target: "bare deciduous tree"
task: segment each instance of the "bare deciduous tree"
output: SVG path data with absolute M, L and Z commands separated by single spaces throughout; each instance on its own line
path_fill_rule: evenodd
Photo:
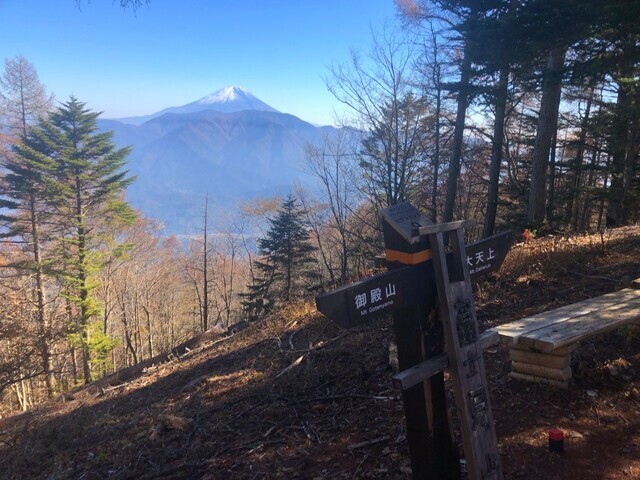
M 311 207 L 303 196 L 299 195 L 310 218 L 309 218 L 323 264 L 328 273 L 332 284 L 344 283 L 348 276 L 351 245 L 351 235 L 348 228 L 348 222 L 353 206 L 361 200 L 355 187 L 354 136 L 350 130 L 342 129 L 334 135 L 325 137 L 321 147 L 307 145 L 307 165 L 311 173 L 319 179 L 322 185 L 323 193 L 322 206 L 318 208 Z M 334 254 L 337 258 L 337 268 L 332 258 Z
M 412 67 L 414 56 L 411 45 L 396 31 L 386 31 L 375 36 L 371 53 L 364 58 L 356 52 L 352 52 L 350 65 L 331 68 L 331 74 L 327 81 L 328 88 L 335 97 L 350 109 L 353 118 L 351 126 L 363 132 L 361 146 L 358 152 L 364 191 L 379 209 L 409 200 L 416 193 L 424 161 L 420 138 L 427 109 L 421 97 L 416 95 Z
M 52 107 L 54 98 L 52 94 L 47 94 L 45 85 L 40 82 L 38 74 L 33 65 L 21 56 L 6 59 L 4 63 L 4 72 L 0 80 L 0 115 L 2 119 L 2 127 L 8 129 L 16 137 L 26 134 L 28 125 L 33 124 L 38 117 L 47 113 Z

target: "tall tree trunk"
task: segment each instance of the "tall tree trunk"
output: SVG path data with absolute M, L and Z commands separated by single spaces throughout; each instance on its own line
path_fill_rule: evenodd
M 574 231 L 578 230 L 579 213 L 582 185 L 581 179 L 583 167 L 587 128 L 590 117 L 590 113 L 593 100 L 594 90 L 593 86 L 590 86 L 587 91 L 587 96 L 584 115 L 582 119 L 581 123 L 573 175 L 567 208 L 567 221 L 570 222 Z
M 290 299 L 291 288 L 292 282 L 293 246 L 291 242 L 290 233 L 287 242 L 287 260 L 285 268 L 285 301 L 289 303 Z
M 604 215 L 606 200 L 604 194 L 600 199 L 598 218 L 597 229 L 601 233 L 606 225 L 606 218 L 605 220 Z M 606 155 L 605 171 L 603 182 L 604 186 L 605 185 L 609 184 L 609 173 L 611 166 L 611 155 Z
M 461 64 L 459 88 L 457 102 L 457 109 L 452 144 L 452 150 L 449 165 L 447 184 L 447 190 L 444 208 L 443 219 L 443 223 L 452 222 L 457 192 L 457 183 L 461 168 L 462 150 L 464 134 L 466 111 L 470 100 L 469 96 L 470 94 L 469 90 L 471 74 L 471 59 L 469 42 L 465 43 Z
M 208 295 L 209 291 L 208 270 L 208 247 L 207 243 L 208 241 L 208 192 L 205 199 L 204 222 L 203 251 L 203 316 L 202 323 L 204 332 L 208 330 L 209 312 L 209 300 Z
M 611 182 L 609 196 L 609 203 L 607 211 L 607 226 L 622 226 L 625 222 L 624 203 L 626 194 L 624 189 L 627 160 L 629 130 L 629 126 L 626 117 L 626 108 L 629 101 L 629 94 L 627 86 L 624 82 L 620 82 L 617 99 L 612 158 L 612 162 Z
M 554 130 L 550 150 L 550 156 L 548 174 L 549 172 L 548 185 L 548 199 L 546 207 L 546 217 L 548 221 L 551 221 L 555 209 L 556 171 L 557 164 L 556 160 L 558 137 L 557 121 Z
M 440 165 L 441 128 L 442 90 L 438 83 L 436 94 L 435 125 L 435 146 L 433 160 L 433 182 L 431 196 L 431 219 L 433 223 L 437 223 L 437 201 Z
M 502 161 L 502 156 L 504 133 L 504 127 L 508 87 L 508 80 L 509 72 L 507 68 L 502 68 L 500 71 L 498 84 L 496 88 L 495 99 L 495 113 L 492 144 L 492 150 L 489 176 L 488 197 L 487 209 L 483 229 L 483 238 L 491 236 L 494 232 L 497 213 L 499 181 Z
M 121 306 L 122 310 L 122 321 L 124 326 L 124 330 L 123 334 L 125 339 L 125 343 L 128 350 L 132 358 L 132 365 L 138 364 L 138 357 L 136 349 L 132 341 L 129 325 L 126 312 L 126 307 L 123 302 Z
M 620 70 L 619 74 L 615 80 L 618 84 L 618 92 L 615 113 L 612 147 L 613 147 L 612 158 L 611 184 L 609 195 L 609 203 L 607 211 L 607 226 L 622 226 L 628 224 L 628 208 L 625 208 L 628 190 L 632 180 L 630 176 L 632 165 L 636 160 L 632 143 L 635 116 L 633 111 L 638 108 L 638 94 L 634 95 L 634 84 L 630 81 L 634 76 L 634 65 L 633 60 L 634 56 L 630 53 L 636 48 L 635 44 L 628 44 L 623 47 L 623 51 L 630 54 L 625 56 L 625 61 Z
M 562 79 L 562 69 L 567 47 L 558 47 L 551 50 L 543 80 L 543 91 L 534 146 L 532 156 L 532 169 L 527 216 L 528 222 L 534 225 L 539 225 L 545 220 L 546 204 L 547 171 L 552 140 L 557 121 Z
M 149 358 L 154 358 L 154 340 L 152 330 L 152 326 L 150 310 L 146 305 L 150 305 L 150 300 L 148 294 L 148 290 L 147 293 L 146 304 L 140 304 L 145 314 L 146 319 L 147 341 L 147 346 L 149 354 Z
M 73 383 L 77 385 L 78 379 L 78 373 L 76 355 L 76 350 L 74 345 L 70 341 L 70 353 L 72 365 L 71 364 L 72 370 Z M 67 297 L 65 303 L 65 308 L 67 316 L 67 320 L 69 325 L 73 325 L 75 320 L 72 309 L 72 305 L 71 301 L 69 297 Z
M 433 23 L 430 22 L 430 26 L 432 41 L 432 48 L 433 64 L 431 69 L 432 81 L 432 85 L 435 90 L 435 114 L 434 150 L 432 162 L 433 174 L 433 182 L 431 192 L 431 219 L 433 223 L 437 223 L 437 205 L 438 189 L 441 159 L 440 160 L 441 148 L 441 129 L 442 107 L 442 95 L 443 91 L 442 84 L 442 75 L 441 64 L 438 58 L 438 36 L 433 27 Z
M 77 256 L 77 260 L 80 306 L 79 337 L 81 342 L 82 364 L 83 368 L 84 382 L 88 384 L 91 380 L 90 361 L 90 353 L 88 343 L 88 325 L 91 315 L 91 311 L 89 303 L 89 283 L 87 265 L 86 227 L 85 223 L 82 193 L 82 185 L 79 177 L 76 177 L 75 185 L 76 191 L 75 219 L 76 223 Z
M 234 288 L 235 273 L 236 265 L 236 254 L 235 250 L 236 246 L 234 241 L 232 248 L 231 261 L 230 267 L 229 282 L 228 290 L 225 289 L 228 293 L 226 304 L 225 321 L 225 326 L 228 326 L 230 322 L 232 301 L 233 300 Z
M 632 122 L 630 140 L 630 145 L 628 155 L 627 170 L 625 190 L 630 191 L 634 190 L 632 200 L 632 204 L 627 207 L 625 218 L 626 224 L 630 224 L 637 223 L 640 215 L 640 178 L 638 174 L 638 168 L 640 168 L 640 160 L 638 157 L 640 150 L 640 118 L 636 116 Z M 640 97 L 635 101 L 640 103 Z M 638 103 L 635 104 L 637 109 Z
M 575 208 L 577 217 L 578 215 L 580 219 L 576 219 L 576 230 L 580 230 L 585 231 L 590 229 L 591 218 L 592 214 L 592 205 L 594 200 L 592 192 L 582 196 L 582 205 Z M 586 182 L 586 186 L 591 190 L 596 185 L 596 172 L 595 170 L 600 160 L 601 152 L 598 145 L 596 144 L 591 153 L 591 159 L 589 173 Z
M 27 380 L 22 380 L 16 384 L 12 386 L 17 399 L 21 410 L 24 411 L 28 410 L 33 405 L 33 401 L 31 393 L 31 389 Z
M 29 198 L 30 218 L 32 238 L 32 250 L 35 268 L 36 311 L 38 328 L 38 341 L 48 397 L 49 399 L 53 395 L 54 387 L 54 383 L 51 368 L 51 356 L 49 344 L 50 334 L 48 322 L 46 314 L 44 283 L 44 275 L 42 262 L 39 229 L 40 228 L 36 204 L 35 194 L 31 193 Z
M 38 330 L 38 341 L 48 398 L 52 397 L 54 389 L 54 378 L 52 372 L 50 344 L 50 328 L 46 314 L 46 301 L 43 266 L 41 255 L 40 221 L 37 208 L 35 191 L 31 191 L 29 195 L 29 210 L 33 245 L 32 250 L 35 268 L 35 287 Z M 24 63 L 18 62 L 17 66 L 20 70 L 19 99 L 20 126 L 22 135 L 26 137 L 28 130 L 27 112 L 28 108 L 29 86 L 23 81 L 28 72 L 23 71 Z

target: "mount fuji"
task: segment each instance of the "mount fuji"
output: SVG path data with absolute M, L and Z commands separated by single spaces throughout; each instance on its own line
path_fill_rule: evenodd
M 133 117 L 120 118 L 114 119 L 124 124 L 140 125 L 148 121 L 161 116 L 167 113 L 174 113 L 179 114 L 200 112 L 207 110 L 228 113 L 251 110 L 260 111 L 279 112 L 260 100 L 252 94 L 237 86 L 228 86 L 195 101 L 181 106 L 166 108 L 150 115 Z
M 200 99 L 179 107 L 170 107 L 148 116 L 98 120 L 98 126 L 103 131 L 114 131 L 113 142 L 120 147 L 130 145 L 134 148 L 128 159 L 127 169 L 138 178 L 127 190 L 126 195 L 129 202 L 146 216 L 159 219 L 165 226 L 165 232 L 172 234 L 193 234 L 201 224 L 204 199 L 208 195 L 210 206 L 232 209 L 241 201 L 287 194 L 298 184 L 308 188 L 316 187 L 316 180 L 306 172 L 305 164 L 307 145 L 320 146 L 325 139 L 336 134 L 338 129 L 329 126 L 317 127 L 294 116 L 280 112 L 239 87 L 226 87 Z

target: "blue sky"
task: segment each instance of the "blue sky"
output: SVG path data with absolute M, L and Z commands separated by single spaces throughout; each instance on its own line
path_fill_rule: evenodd
M 327 65 L 347 62 L 351 48 L 367 51 L 371 41 L 371 29 L 378 30 L 395 22 L 394 0 L 152 0 L 135 12 L 121 9 L 117 0 L 0 0 L 0 59 L 22 55 L 35 66 L 42 81 L 58 100 L 66 100 L 72 93 L 94 110 L 104 111 L 104 117 L 117 117 L 152 113 L 166 107 L 181 105 L 202 97 L 225 86 L 241 86 L 278 110 L 321 124 L 331 123 L 334 110 L 341 109 L 326 88 L 323 78 L 328 74 Z

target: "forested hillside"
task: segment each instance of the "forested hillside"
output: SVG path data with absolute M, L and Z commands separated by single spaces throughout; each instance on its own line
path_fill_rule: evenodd
M 302 302 L 266 317 L 233 334 L 206 333 L 156 362 L 111 375 L 61 396 L 33 411 L 0 419 L 0 478 L 25 478 L 204 479 L 368 479 L 401 480 L 412 478 L 402 396 L 392 387 L 389 345 L 394 336 L 392 320 L 386 317 L 347 331 L 311 309 L 311 302 Z M 588 339 L 576 353 L 572 367 L 576 385 L 568 390 L 509 379 L 508 347 L 500 345 L 485 352 L 487 374 L 499 442 L 500 459 L 507 479 L 545 479 L 588 480 L 622 480 L 638 478 L 640 469 L 640 379 L 639 337 L 629 329 Z M 552 236 L 517 245 L 511 250 L 499 274 L 475 286 L 478 318 L 484 328 L 619 289 L 640 274 L 636 253 L 640 247 L 640 227 L 614 229 L 605 236 Z M 565 454 L 549 454 L 547 431 L 554 426 L 565 431 Z
M 477 226 L 467 232 L 470 241 L 507 229 L 531 238 L 553 232 L 599 232 L 604 243 L 609 228 L 635 225 L 640 218 L 640 35 L 640 1 L 564 0 L 396 0 L 399 27 L 373 32 L 369 51 L 354 51 L 349 63 L 332 65 L 325 74 L 327 87 L 347 109 L 338 134 L 306 149 L 299 166 L 318 177 L 320 192 L 293 188 L 289 197 L 254 200 L 223 211 L 211 209 L 207 198 L 202 203 L 198 229 L 186 240 L 167 236 L 159 223 L 134 211 L 127 202 L 127 188 L 137 181 L 128 171 L 129 148 L 117 148 L 110 134 L 97 129 L 98 112 L 75 97 L 53 100 L 31 63 L 23 57 L 6 58 L 0 84 L 0 165 L 0 293 L 5 300 L 0 305 L 0 412 L 24 410 L 73 388 L 170 351 L 172 347 L 214 327 L 222 331 L 238 322 L 256 322 L 318 292 L 371 273 L 383 248 L 378 221 L 379 209 L 409 200 L 437 223 L 473 218 Z M 145 184 L 153 183 L 153 169 L 149 169 Z

